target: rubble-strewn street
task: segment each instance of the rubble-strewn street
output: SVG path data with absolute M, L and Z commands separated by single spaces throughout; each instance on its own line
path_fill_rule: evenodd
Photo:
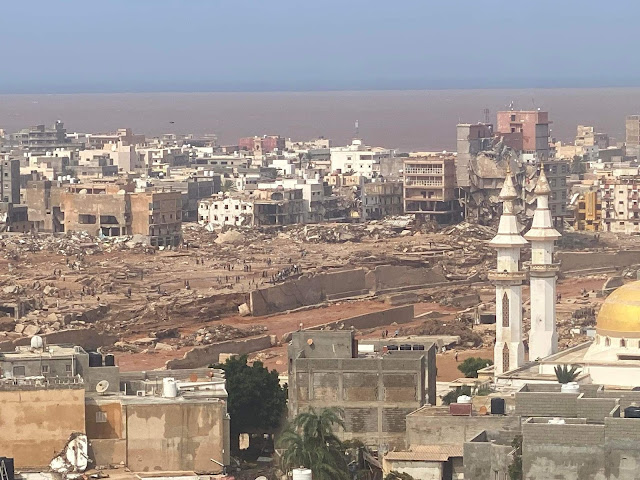
M 271 228 L 245 228 L 213 232 L 193 224 L 184 226 L 184 246 L 177 248 L 150 248 L 134 237 L 99 238 L 83 234 L 49 235 L 6 234 L 1 242 L 0 304 L 6 313 L 0 322 L 0 344 L 35 335 L 73 329 L 95 331 L 115 336 L 115 343 L 102 349 L 128 352 L 122 359 L 125 367 L 137 368 L 137 361 L 160 368 L 167 359 L 179 356 L 189 347 L 267 333 L 278 336 L 299 327 L 294 315 L 280 314 L 275 328 L 273 317 L 243 317 L 238 310 L 251 290 L 293 280 L 303 275 L 350 267 L 374 268 L 380 265 L 428 267 L 453 283 L 449 286 L 432 287 L 419 294 L 418 301 L 437 302 L 438 308 L 461 313 L 442 319 L 431 319 L 401 329 L 402 334 L 453 334 L 462 336 L 460 348 L 490 347 L 494 333 L 483 326 L 470 331 L 475 309 L 451 303 L 456 297 L 474 291 L 480 294 L 480 309 L 491 310 L 494 300 L 492 291 L 486 289 L 486 272 L 491 269 L 492 253 L 486 244 L 495 232 L 492 227 L 464 223 L 439 229 L 429 225 L 416 226 L 410 217 L 397 217 L 365 224 L 325 224 Z M 574 310 L 597 307 L 597 299 L 567 299 L 558 306 L 560 340 L 570 346 L 582 338 L 571 332 L 575 326 L 593 324 L 592 314 L 571 318 Z M 370 309 L 384 309 L 384 303 L 352 301 L 331 306 L 336 319 L 354 315 L 368 303 Z M 563 244 L 582 248 L 595 242 L 592 235 L 571 234 Z M 326 322 L 326 309 L 309 311 L 304 314 L 305 326 Z M 584 282 L 588 291 L 598 289 L 607 277 L 603 275 Z M 595 251 L 605 249 L 616 238 L 602 235 Z M 559 293 L 576 284 L 560 282 Z M 464 280 L 468 285 L 455 285 Z

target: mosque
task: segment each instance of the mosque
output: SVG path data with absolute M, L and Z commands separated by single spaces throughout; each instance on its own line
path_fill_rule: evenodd
M 491 375 L 498 389 L 520 388 L 523 384 L 542 383 L 557 383 L 554 368 L 559 365 L 580 366 L 580 375 L 575 381 L 623 388 L 640 387 L 640 280 L 620 287 L 607 297 L 597 317 L 595 340 L 559 352 L 556 322 L 556 285 L 559 266 L 553 262 L 554 242 L 561 236 L 553 226 L 549 209 L 549 196 L 551 191 L 542 165 L 541 172 L 534 191 L 537 202 L 531 229 L 522 237 L 514 212 L 514 202 L 518 197 L 509 167 L 499 198 L 503 205 L 498 231 L 490 243 L 497 251 L 497 268 L 489 273 L 489 278 L 496 286 L 496 339 L 494 349 L 494 365 L 480 372 L 480 376 Z M 529 361 L 525 362 L 522 317 L 523 306 L 522 285 L 528 278 L 530 283 L 531 301 L 531 328 L 529 332 Z M 522 247 L 531 242 L 531 264 L 528 272 L 523 270 L 520 257 Z

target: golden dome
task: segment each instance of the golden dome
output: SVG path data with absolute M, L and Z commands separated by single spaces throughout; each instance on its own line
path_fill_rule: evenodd
M 617 337 L 629 336 L 636 337 L 640 336 L 640 281 L 634 281 L 618 288 L 610 294 L 604 302 L 597 318 L 597 333 L 601 335 L 605 335 Z

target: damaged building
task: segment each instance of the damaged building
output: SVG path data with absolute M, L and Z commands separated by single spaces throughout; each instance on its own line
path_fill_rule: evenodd
M 4 434 L 0 436 L 0 451 L 15 459 L 15 466 L 23 470 L 63 467 L 58 456 L 75 437 L 88 439 L 88 463 L 94 467 L 123 464 L 133 471 L 192 471 L 220 473 L 229 462 L 229 420 L 224 374 L 221 370 L 205 368 L 191 370 L 120 373 L 113 356 L 84 351 L 81 347 L 68 345 L 45 345 L 40 337 L 33 337 L 31 347 L 21 347 L 17 351 L 0 353 L 0 404 Z

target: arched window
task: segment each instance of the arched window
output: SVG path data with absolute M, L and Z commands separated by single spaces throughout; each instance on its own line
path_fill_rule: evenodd
M 625 339 L 621 339 L 620 342 L 620 347 L 624 347 L 622 348 L 626 347 L 626 341 Z
M 605 346 L 607 346 L 607 347 L 611 345 L 611 341 L 609 337 L 606 337 L 605 340 Z
M 505 343 L 503 350 L 503 372 L 505 372 L 509 371 L 509 350 L 507 344 Z
M 509 299 L 507 293 L 505 292 L 502 299 L 502 326 L 505 327 L 509 327 Z
M 600 336 L 598 335 L 596 335 L 595 342 L 596 345 L 599 345 L 600 343 Z

